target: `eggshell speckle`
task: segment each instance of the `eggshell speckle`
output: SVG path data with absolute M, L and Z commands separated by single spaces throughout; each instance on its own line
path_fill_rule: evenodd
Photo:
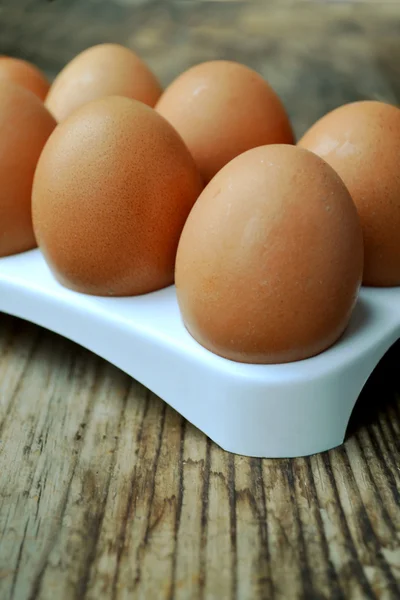
M 251 148 L 272 143 L 286 143 L 290 144 L 294 142 L 293 132 L 286 112 L 277 94 L 258 73 L 244 65 L 229 61 L 212 61 L 197 65 L 182 74 L 165 90 L 156 106 L 156 110 L 172 124 L 180 134 L 194 157 L 205 182 L 209 181 L 223 166 L 236 156 Z
M 31 92 L 18 85 L 5 81 L 0 84 L 0 242 L 0 257 L 24 251 L 37 246 L 33 231 L 31 215 L 31 197 L 32 185 L 36 165 L 43 147 L 56 124 L 53 118 L 45 108 L 42 102 Z
M 54 80 L 46 100 L 46 105 L 60 123 L 76 109 L 86 103 L 99 98 L 111 95 L 120 95 L 138 100 L 150 106 L 154 106 L 162 92 L 161 87 L 155 76 L 141 59 L 132 50 L 117 44 L 100 44 L 87 49 L 70 61 Z
M 176 264 L 176 283 L 178 300 L 185 325 L 195 339 L 214 353 L 236 361 L 254 363 L 282 363 L 306 358 L 321 352 L 334 343 L 346 328 L 355 303 L 361 280 L 363 264 L 363 247 L 361 227 L 356 209 L 344 184 L 331 167 L 311 152 L 288 145 L 271 145 L 251 150 L 236 158 L 221 170 L 205 189 L 191 211 L 180 240 Z
M 0 57 L 0 87 L 4 81 L 9 81 L 22 86 L 30 91 L 43 101 L 47 95 L 50 85 L 44 74 L 36 67 L 30 63 L 24 60 L 10 57 Z
M 400 109 L 392 105 L 374 101 L 364 101 L 345 105 L 326 115 L 310 128 L 298 144 L 318 154 L 334 168 L 343 180 L 350 192 L 358 210 L 363 229 L 365 248 L 364 284 L 375 286 L 389 286 L 400 285 Z
M 32 202 L 34 227 L 39 245 L 50 267 L 61 283 L 73 289 L 90 294 L 107 295 L 133 295 L 149 292 L 173 283 L 175 257 L 180 234 L 188 214 L 201 191 L 201 179 L 191 155 L 174 129 L 152 109 L 139 102 L 124 97 L 107 97 L 85 105 L 58 126 L 46 145 L 39 162 L 35 177 Z

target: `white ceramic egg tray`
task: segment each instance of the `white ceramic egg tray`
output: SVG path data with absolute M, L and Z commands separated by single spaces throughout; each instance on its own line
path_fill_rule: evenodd
M 125 298 L 107 298 L 88 296 L 65 289 L 52 276 L 39 250 L 32 251 L 0 259 L 0 310 L 40 325 L 78 343 L 120 368 L 159 396 L 223 448 L 234 453 L 258 457 L 290 457 L 310 455 L 342 444 L 353 407 L 363 386 L 379 360 L 400 335 L 400 288 L 382 289 L 363 288 L 348 329 L 342 339 L 331 348 L 318 356 L 294 363 L 278 365 L 257 365 L 241 364 L 218 357 L 200 346 L 188 333 L 182 323 L 173 286 L 144 296 Z

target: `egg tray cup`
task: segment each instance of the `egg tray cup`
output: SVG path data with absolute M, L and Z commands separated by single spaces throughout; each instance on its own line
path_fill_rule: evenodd
M 313 358 L 288 364 L 258 365 L 237 363 L 217 356 L 205 349 L 192 338 L 182 323 L 174 286 L 142 296 L 118 298 L 106 298 L 81 294 L 64 288 L 53 277 L 38 249 L 0 259 L 0 311 L 28 320 L 70 339 L 107 360 L 140 382 L 164 400 L 224 449 L 234 453 L 257 457 L 291 457 L 311 455 L 342 444 L 353 407 L 368 377 L 387 350 L 398 339 L 400 330 L 400 288 L 362 288 L 348 328 L 343 336 L 334 346 Z

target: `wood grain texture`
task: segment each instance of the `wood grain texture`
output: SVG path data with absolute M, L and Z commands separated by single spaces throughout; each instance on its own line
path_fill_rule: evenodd
M 331 452 L 294 460 L 257 460 L 225 453 L 159 399 L 117 369 L 77 345 L 23 321 L 0 314 L 0 600 L 194 599 L 270 600 L 396 599 L 400 597 L 400 411 L 399 344 L 389 352 L 370 380 L 357 405 L 345 445 Z M 93 43 L 112 39 L 129 45 L 142 53 L 165 83 L 192 63 L 218 57 L 239 59 L 265 74 L 284 98 L 299 134 L 323 112 L 345 101 L 365 97 L 398 101 L 400 96 L 400 6 L 397 2 L 321 4 L 306 2 L 164 2 L 160 0 L 78 1 L 4 0 L 0 5 L 0 51 L 32 59 L 52 75 L 75 53 Z

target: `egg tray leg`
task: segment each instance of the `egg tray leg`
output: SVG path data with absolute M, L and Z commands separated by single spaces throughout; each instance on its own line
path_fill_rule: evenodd
M 345 365 L 340 369 L 315 376 L 283 379 L 275 381 L 252 380 L 241 377 L 225 377 L 220 373 L 209 371 L 199 372 L 198 365 L 186 365 L 182 371 L 183 375 L 179 382 L 174 378 L 175 368 L 170 357 L 166 360 L 165 367 L 172 374 L 158 385 L 148 386 L 225 450 L 242 455 L 257 457 L 276 458 L 305 456 L 328 450 L 341 444 L 344 440 L 347 428 L 354 406 L 365 383 L 375 367 L 390 345 L 385 344 L 353 364 Z

